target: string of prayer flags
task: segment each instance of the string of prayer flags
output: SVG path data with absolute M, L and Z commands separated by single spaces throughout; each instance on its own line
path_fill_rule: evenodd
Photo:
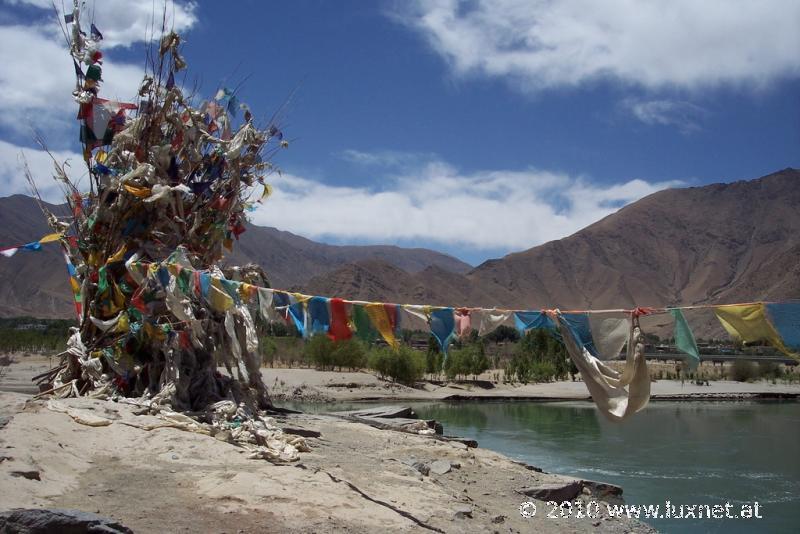
M 674 332 L 675 344 L 678 349 L 689 356 L 685 361 L 688 365 L 688 370 L 693 373 L 700 364 L 700 360 L 699 351 L 693 334 L 684 316 L 683 312 L 679 309 L 671 309 L 670 312 L 674 320 Z
M 24 244 L 11 247 L 7 247 L 0 249 L 0 254 L 6 257 L 13 257 L 19 250 L 34 251 L 40 251 L 42 243 L 43 244 L 59 241 L 63 235 L 59 233 L 52 233 L 44 236 L 39 240 Z

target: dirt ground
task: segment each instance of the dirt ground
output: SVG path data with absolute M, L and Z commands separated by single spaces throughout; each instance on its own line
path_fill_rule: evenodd
M 0 433 L 0 510 L 21 507 L 68 508 L 98 513 L 118 520 L 136 532 L 370 532 L 383 531 L 416 532 L 612 532 L 651 531 L 648 526 L 627 520 L 609 519 L 546 518 L 545 504 L 521 493 L 524 488 L 562 486 L 575 480 L 538 472 L 491 451 L 413 434 L 384 430 L 330 416 L 292 414 L 278 420 L 282 427 L 319 432 L 319 437 L 307 437 L 312 452 L 302 453 L 299 461 L 284 466 L 247 458 L 243 449 L 208 436 L 166 427 L 148 431 L 130 425 L 159 421 L 153 415 L 134 415 L 132 405 L 83 398 L 58 401 L 82 414 L 89 413 L 108 420 L 107 426 L 95 427 L 77 423 L 70 415 L 48 409 L 47 401 L 33 401 L 29 395 L 0 392 L 0 415 L 4 425 Z M 541 512 L 534 518 L 523 518 L 517 510 L 524 501 L 534 501 Z M 435 460 L 449 469 L 437 475 L 431 466 Z M 585 488 L 578 499 L 595 499 Z

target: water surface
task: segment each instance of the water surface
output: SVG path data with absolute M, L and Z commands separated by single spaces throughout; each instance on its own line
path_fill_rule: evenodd
M 604 419 L 589 402 L 542 403 L 530 402 L 464 402 L 459 403 L 423 403 L 413 405 L 420 417 L 437 419 L 443 423 L 446 433 L 476 439 L 481 447 L 494 450 L 552 472 L 614 483 L 623 487 L 626 502 L 633 504 L 662 504 L 667 500 L 679 504 L 732 504 L 737 511 L 743 503 L 759 502 L 762 519 L 718 520 L 664 519 L 647 521 L 663 532 L 799 532 L 800 525 L 800 402 L 656 402 L 624 423 L 613 423 Z

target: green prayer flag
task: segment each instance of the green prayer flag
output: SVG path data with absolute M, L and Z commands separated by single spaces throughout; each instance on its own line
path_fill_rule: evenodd
M 106 268 L 107 267 L 103 266 L 98 270 L 98 293 L 104 293 L 108 288 L 108 284 Z
M 352 318 L 356 336 L 363 341 L 370 343 L 374 341 L 377 337 L 377 331 L 373 328 L 369 317 L 363 305 L 355 304 L 352 309 Z
M 699 353 L 694 336 L 681 310 L 679 309 L 671 309 L 670 312 L 673 317 L 675 322 L 674 331 L 675 342 L 678 349 L 689 356 L 685 360 L 690 371 L 695 371 L 700 363 Z

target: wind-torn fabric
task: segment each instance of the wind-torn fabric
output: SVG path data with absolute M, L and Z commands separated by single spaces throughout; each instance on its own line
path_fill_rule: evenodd
M 369 303 L 364 306 L 373 327 L 379 332 L 381 336 L 391 347 L 395 349 L 399 347 L 399 343 L 395 336 L 395 324 L 393 323 L 386 305 L 382 303 Z M 396 308 L 395 310 L 395 320 L 396 318 Z
M 599 411 L 612 421 L 621 421 L 641 410 L 648 404 L 650 395 L 650 379 L 644 354 L 644 340 L 637 321 L 633 321 L 628 344 L 628 351 L 625 368 L 622 374 L 609 367 L 589 352 L 581 343 L 578 333 L 573 330 L 571 325 L 560 313 L 557 318 L 561 335 L 568 353 L 578 369 Z
M 352 333 L 349 322 L 347 304 L 340 298 L 332 298 L 330 301 L 330 323 L 328 331 L 329 337 L 335 341 L 340 341 L 352 338 Z
M 594 345 L 597 351 L 597 356 L 603 360 L 617 359 L 628 340 L 630 333 L 630 314 L 623 312 L 603 312 L 599 313 L 589 312 L 588 319 Z
M 290 317 L 301 336 L 305 338 L 309 335 L 307 325 L 306 302 L 307 299 L 299 298 L 293 294 L 289 294 L 288 296 L 290 304 L 287 309 L 288 316 Z
M 519 311 L 514 313 L 515 326 L 522 336 L 529 330 L 536 329 L 547 329 L 552 331 L 556 331 L 556 326 L 552 319 L 546 314 L 540 311 Z
M 258 298 L 259 313 L 263 321 L 269 321 L 273 319 L 273 293 L 270 289 L 259 287 L 257 290 Z
M 780 336 L 785 347 L 794 353 L 792 355 L 797 359 L 800 352 L 800 302 L 789 302 L 785 303 L 774 303 L 766 304 L 766 308 L 768 319 Z
M 767 318 L 765 307 L 763 303 L 728 305 L 717 306 L 714 310 L 717 317 L 724 328 L 731 336 L 746 343 L 765 341 L 785 354 L 791 354 L 790 350 L 783 344 L 781 337 L 774 327 Z
M 593 333 L 590 327 L 589 317 L 587 313 L 564 313 L 560 315 L 570 326 L 572 331 L 577 337 L 581 344 L 592 356 L 599 357 L 598 351 L 594 344 Z
M 472 329 L 471 320 L 471 310 L 467 308 L 460 308 L 455 310 L 455 328 L 456 334 L 459 338 L 467 336 Z
M 689 372 L 695 372 L 700 363 L 699 351 L 693 334 L 684 315 L 680 309 L 671 309 L 670 312 L 674 320 L 674 332 L 675 344 L 677 348 L 688 356 L 684 361 L 688 366 Z
M 411 305 L 407 304 L 402 306 L 402 310 L 414 318 L 419 319 L 428 325 L 431 309 L 431 307 L 426 305 Z
M 207 294 L 207 301 L 212 309 L 218 312 L 222 313 L 227 311 L 234 306 L 234 300 L 227 292 L 219 279 L 215 277 L 210 277 L 210 285 Z
M 443 354 L 447 357 L 447 350 L 450 342 L 455 333 L 455 320 L 453 308 L 441 308 L 432 310 L 430 317 L 430 326 L 431 332 L 439 344 Z
M 327 334 L 330 326 L 329 299 L 323 297 L 315 296 L 308 301 L 308 311 L 310 327 L 310 335 L 318 334 Z
M 471 313 L 478 325 L 479 323 L 478 335 L 482 336 L 493 331 L 499 326 L 507 322 L 511 317 L 513 312 L 505 310 L 488 309 L 486 310 L 475 310 Z
M 363 341 L 370 343 L 376 339 L 378 335 L 378 333 L 373 327 L 368 313 L 365 306 L 361 304 L 354 304 L 352 310 L 352 318 L 356 336 Z

